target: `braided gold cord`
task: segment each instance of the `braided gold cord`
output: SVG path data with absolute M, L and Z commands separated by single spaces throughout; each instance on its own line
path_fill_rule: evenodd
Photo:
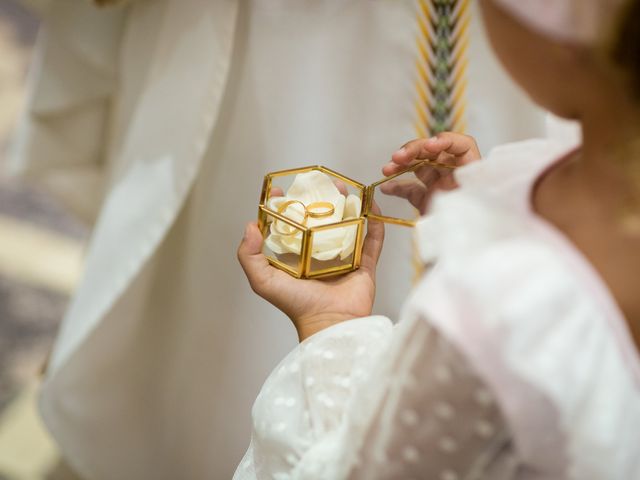
M 444 131 L 450 131 L 464 133 L 466 129 L 466 100 L 470 14 L 470 0 L 417 0 L 416 70 L 415 131 L 418 138 L 426 138 Z M 414 283 L 424 274 L 424 266 L 419 256 L 417 246 L 414 239 L 413 251 Z

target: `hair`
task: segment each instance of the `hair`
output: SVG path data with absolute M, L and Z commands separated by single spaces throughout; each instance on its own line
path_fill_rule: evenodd
M 610 45 L 609 57 L 624 73 L 627 78 L 634 97 L 640 100 L 640 0 L 629 0 L 625 8 L 622 9 L 614 36 Z

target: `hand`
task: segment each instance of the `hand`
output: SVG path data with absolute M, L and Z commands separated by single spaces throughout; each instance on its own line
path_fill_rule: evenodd
M 419 139 L 408 142 L 392 155 L 392 161 L 383 167 L 382 171 L 385 176 L 391 176 L 401 171 L 411 165 L 422 160 L 429 160 L 442 164 L 457 167 L 471 163 L 480 159 L 481 155 L 474 139 L 470 136 L 449 132 L 443 132 L 429 139 Z M 399 197 L 408 200 L 421 214 L 425 213 L 433 193 L 438 190 L 451 190 L 458 187 L 451 168 L 443 168 L 425 165 L 414 171 L 416 178 L 394 179 L 380 186 L 382 193 Z
M 360 269 L 338 277 L 304 280 L 295 278 L 271 265 L 262 253 L 262 236 L 255 222 L 247 225 L 244 237 L 238 249 L 238 258 L 253 290 L 259 295 L 289 316 L 297 330 L 300 341 L 317 332 L 339 322 L 370 315 L 375 297 L 375 270 L 384 239 L 384 227 L 382 223 L 369 220 L 363 248 Z

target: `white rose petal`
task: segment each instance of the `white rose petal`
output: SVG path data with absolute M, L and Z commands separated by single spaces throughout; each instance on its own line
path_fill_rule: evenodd
M 362 202 L 360 198 L 356 195 L 350 194 L 346 199 L 346 203 L 344 211 L 344 220 L 350 219 L 354 219 L 359 217 L 361 213 L 361 208 Z
M 270 234 L 265 240 L 265 245 L 274 253 L 279 255 L 284 254 L 288 252 L 278 237 L 274 234 Z
M 306 205 L 316 202 L 323 201 L 330 202 L 335 205 L 340 197 L 343 197 L 329 176 L 319 171 L 313 171 L 301 174 L 298 174 L 286 194 L 287 199 L 300 201 Z
M 346 231 L 344 236 L 340 254 L 340 259 L 344 260 L 352 254 L 355 248 L 356 239 L 357 231 L 357 227 L 354 225 L 345 228 Z

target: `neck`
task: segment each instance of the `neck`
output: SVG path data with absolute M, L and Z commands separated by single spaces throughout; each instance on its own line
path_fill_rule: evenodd
M 593 104 L 585 111 L 582 117 L 583 139 L 583 154 L 585 164 L 603 167 L 607 165 L 612 166 L 609 161 L 621 148 L 631 144 L 633 140 L 640 136 L 640 111 L 626 95 L 624 98 L 616 99 L 609 98 L 606 104 Z
M 583 136 L 582 156 L 579 169 L 581 176 L 595 192 L 606 193 L 602 199 L 608 203 L 610 207 L 627 210 L 631 208 L 640 213 L 640 186 L 637 172 L 640 165 L 640 114 L 635 102 L 626 97 L 617 99 L 609 98 L 606 104 L 593 105 L 587 110 L 582 118 Z

